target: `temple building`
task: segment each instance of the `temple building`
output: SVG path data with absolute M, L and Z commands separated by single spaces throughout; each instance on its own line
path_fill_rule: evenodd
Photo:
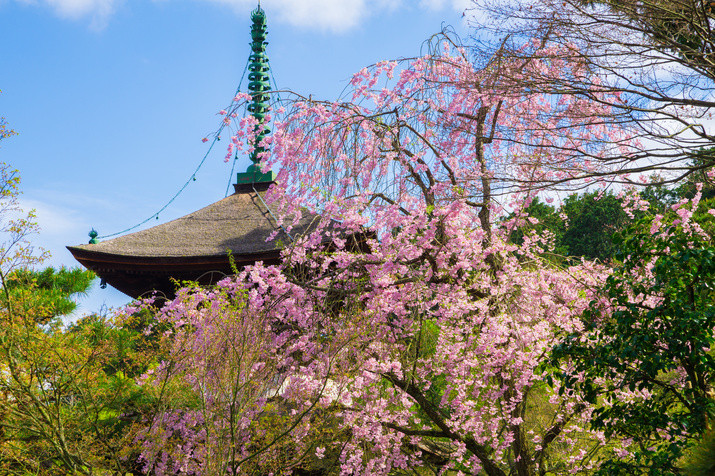
M 258 163 L 261 155 L 266 150 L 258 144 L 270 131 L 263 122 L 269 109 L 269 68 L 266 53 L 266 16 L 260 5 L 252 12 L 251 53 L 249 60 L 249 92 L 252 98 L 247 110 L 258 120 L 258 134 L 250 157 L 252 162 L 246 172 L 238 173 L 234 194 L 184 217 L 141 231 L 99 242 L 96 232 L 90 233 L 90 244 L 66 247 L 82 265 L 96 273 L 103 282 L 134 298 L 155 293 L 169 298 L 174 295 L 177 281 L 196 281 L 201 285 L 211 284 L 232 273 L 231 259 L 238 268 L 259 261 L 269 264 L 278 264 L 282 247 L 293 239 L 279 225 L 263 198 L 266 191 L 276 178 L 274 172 L 261 173 Z M 291 235 L 299 235 L 308 231 L 315 217 L 307 214 L 292 228 Z M 266 238 L 277 232 L 276 238 L 269 242 Z

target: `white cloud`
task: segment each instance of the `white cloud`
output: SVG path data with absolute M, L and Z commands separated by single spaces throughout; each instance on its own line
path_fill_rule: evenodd
M 36 216 L 36 221 L 40 228 L 40 233 L 32 238 L 33 243 L 51 252 L 53 257 L 50 263 L 54 265 L 65 264 L 75 264 L 64 246 L 84 243 L 88 240 L 87 234 L 91 228 L 89 216 L 99 216 L 102 210 L 111 210 L 118 205 L 100 197 L 89 196 L 67 192 L 48 190 L 27 190 L 19 199 L 19 205 L 26 212 L 34 209 Z
M 76 229 L 79 219 L 78 212 L 63 206 L 47 202 L 34 199 L 20 198 L 20 206 L 24 211 L 35 210 L 37 221 L 40 226 L 42 235 L 65 235 L 69 233 L 76 233 Z
M 450 7 L 458 11 L 463 11 L 472 4 L 472 0 L 298 0 L 262 0 L 261 4 L 277 21 L 303 28 L 315 28 L 336 33 L 347 31 L 356 27 L 369 17 L 392 12 L 399 9 L 414 5 L 418 8 L 435 11 Z M 59 17 L 76 20 L 89 18 L 93 29 L 102 29 L 123 0 L 15 0 L 22 3 L 33 5 L 44 5 L 53 9 Z M 201 0 L 213 3 L 229 6 L 239 14 L 244 15 L 256 6 L 256 0 Z
M 337 33 L 344 32 L 356 27 L 366 19 L 372 16 L 393 12 L 399 9 L 414 5 L 418 8 L 433 11 L 441 10 L 448 6 L 458 11 L 462 12 L 472 4 L 472 0 L 420 0 L 416 2 L 412 0 L 262 0 L 261 5 L 270 12 L 272 19 L 275 14 L 277 21 L 288 23 L 303 28 L 316 28 Z M 245 12 L 256 5 L 256 0 L 204 0 L 229 5 L 239 12 Z
M 386 5 L 394 8 L 402 2 L 398 0 L 264 0 L 260 3 L 264 9 L 270 11 L 271 15 L 276 15 L 278 21 L 306 28 L 317 28 L 334 32 L 346 31 L 358 25 L 373 9 L 384 9 Z M 256 0 L 206 0 L 212 2 L 232 6 L 237 12 L 245 12 L 256 6 Z
M 94 29 L 101 29 L 105 27 L 109 18 L 114 12 L 120 0 L 16 0 L 22 3 L 34 5 L 44 4 L 53 9 L 59 17 L 77 20 L 85 18 L 90 18 L 90 26 Z
M 453 9 L 457 11 L 462 12 L 474 6 L 473 0 L 419 0 L 419 5 L 421 7 L 436 11 L 444 8 L 448 5 Z

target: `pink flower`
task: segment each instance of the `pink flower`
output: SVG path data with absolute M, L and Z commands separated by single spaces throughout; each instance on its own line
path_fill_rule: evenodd
M 317 447 L 315 453 L 316 457 L 319 459 L 323 459 L 325 455 L 325 447 Z

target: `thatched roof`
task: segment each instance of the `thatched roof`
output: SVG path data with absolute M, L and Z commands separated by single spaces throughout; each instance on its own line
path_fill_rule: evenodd
M 67 247 L 76 259 L 87 268 L 93 270 L 110 285 L 131 296 L 135 297 L 151 290 L 159 290 L 170 296 L 173 292 L 172 278 L 179 280 L 200 280 L 208 273 L 230 274 L 228 250 L 239 267 L 259 260 L 276 263 L 279 258 L 280 249 L 290 244 L 290 238 L 277 224 L 262 198 L 267 187 L 239 187 L 237 193 L 188 215 L 155 227 L 94 244 L 85 244 Z M 294 237 L 310 230 L 317 220 L 317 216 L 306 214 L 290 232 Z M 268 236 L 278 230 L 275 240 L 267 241 Z
M 278 226 L 259 195 L 252 191 L 247 193 L 236 193 L 188 215 L 148 229 L 95 244 L 86 244 L 68 248 L 76 248 L 97 253 L 138 257 L 191 257 L 225 255 L 228 249 L 235 255 L 240 255 L 275 250 L 287 245 L 290 239 Z M 314 220 L 316 216 L 307 216 L 291 231 L 291 235 L 304 233 Z M 267 241 L 268 237 L 278 230 L 278 234 L 274 240 Z

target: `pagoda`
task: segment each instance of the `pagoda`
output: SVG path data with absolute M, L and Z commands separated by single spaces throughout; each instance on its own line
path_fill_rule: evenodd
M 272 171 L 262 173 L 258 162 L 266 151 L 260 142 L 271 132 L 264 122 L 269 109 L 269 67 L 266 52 L 266 16 L 260 5 L 252 12 L 251 53 L 249 60 L 249 93 L 252 99 L 247 109 L 257 120 L 255 144 L 250 155 L 251 163 L 246 172 L 238 173 L 234 194 L 195 212 L 172 221 L 144 230 L 101 242 L 97 241 L 97 232 L 91 231 L 89 244 L 66 247 L 83 266 L 99 275 L 103 282 L 134 298 L 155 294 L 167 298 L 172 298 L 179 282 L 193 281 L 203 285 L 213 284 L 238 268 L 260 261 L 266 264 L 280 263 L 281 248 L 293 241 L 293 236 L 308 232 L 317 216 L 307 214 L 293 227 L 290 236 L 280 225 L 263 198 L 270 185 L 274 183 L 275 175 Z

